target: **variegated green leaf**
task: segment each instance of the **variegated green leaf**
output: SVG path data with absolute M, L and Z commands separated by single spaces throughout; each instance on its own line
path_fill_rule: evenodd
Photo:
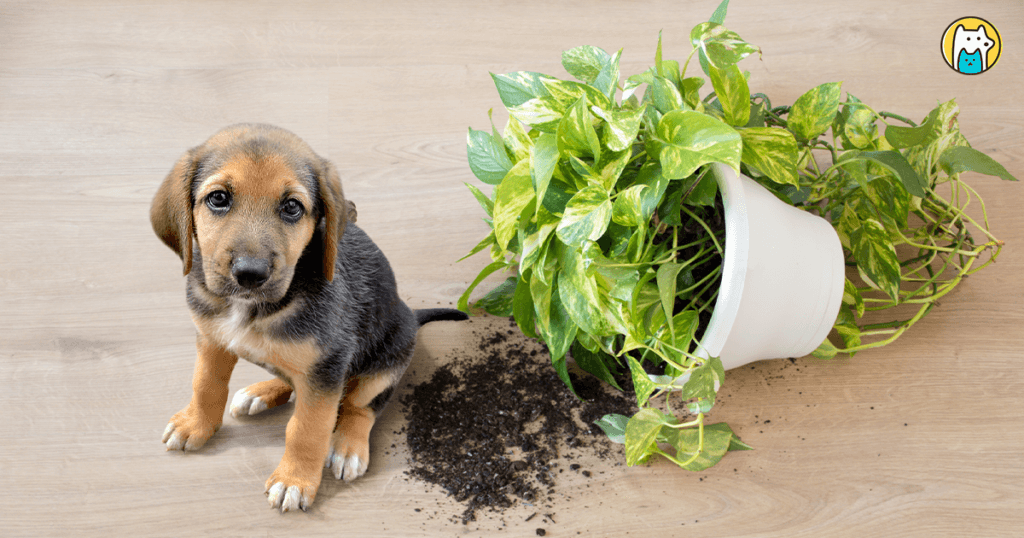
M 816 87 L 803 94 L 792 106 L 787 119 L 787 125 L 796 135 L 806 139 L 812 139 L 824 133 L 831 125 L 839 109 L 840 92 L 841 82 L 823 84 Z
M 587 103 L 586 97 L 580 97 L 568 110 L 557 126 L 557 144 L 559 153 L 567 158 L 571 156 L 592 158 L 595 162 L 601 159 L 601 145 L 598 138 Z
M 681 80 L 681 91 L 684 101 L 689 109 L 700 111 L 701 101 L 699 94 L 699 90 L 705 82 L 705 79 L 701 77 L 689 77 Z
M 717 366 L 710 360 L 690 371 L 689 378 L 684 385 L 681 392 L 681 396 L 683 400 L 696 399 L 691 408 L 697 412 L 707 412 L 713 407 L 717 392 L 724 378 L 720 373 L 721 367 L 720 360 Z
M 533 201 L 535 195 L 530 174 L 529 160 L 523 160 L 515 165 L 496 188 L 495 196 L 494 217 L 495 234 L 499 246 L 503 249 L 507 248 L 510 240 L 516 235 L 518 226 L 518 218 L 529 203 Z
M 623 101 L 633 98 L 636 89 L 644 84 L 653 85 L 654 77 L 658 75 L 654 69 L 649 69 L 649 70 L 639 74 L 628 77 L 623 87 Z
M 661 412 L 651 408 L 643 408 L 628 421 L 625 432 L 625 451 L 627 465 L 632 466 L 642 463 L 658 450 L 656 441 L 661 430 L 666 421 Z
M 643 191 L 650 189 L 645 185 L 633 185 L 619 193 L 613 205 L 613 210 L 612 217 L 613 221 L 624 226 L 634 227 L 644 223 L 642 205 Z
M 910 195 L 897 178 L 887 175 L 876 178 L 869 182 L 870 190 L 876 198 L 872 202 L 882 213 L 894 230 L 902 229 L 907 227 L 911 200 Z
M 553 179 L 548 185 L 542 201 L 542 205 L 546 210 L 552 214 L 559 215 L 563 214 L 567 203 L 578 190 L 574 185 L 571 185 L 557 179 Z M 558 167 L 556 167 L 556 175 L 557 173 Z
M 547 96 L 530 99 L 520 104 L 508 108 L 509 114 L 516 119 L 542 132 L 554 132 L 563 116 L 565 109 L 558 101 Z
M 496 316 L 506 317 L 512 314 L 513 308 L 513 297 L 516 287 L 517 277 L 510 277 L 494 288 L 478 301 L 475 306 L 482 308 L 487 312 Z
M 563 300 L 558 281 L 564 278 L 564 274 L 559 274 L 555 279 L 555 283 L 551 288 L 549 330 L 544 336 L 544 340 L 548 347 L 553 361 L 565 356 L 570 347 L 571 343 L 575 340 L 579 327 L 573 320 Z
M 725 163 L 735 170 L 739 170 L 742 148 L 742 139 L 735 129 L 715 118 L 693 111 L 674 111 L 663 116 L 657 127 L 658 140 L 654 141 L 654 150 L 661 165 L 663 174 L 672 179 L 683 178 L 691 174 L 700 166 L 708 163 L 719 162 Z
M 799 158 L 799 152 L 796 140 L 790 132 L 784 129 L 768 127 L 751 127 L 738 130 L 743 140 L 742 158 L 743 162 L 757 169 L 773 181 L 780 184 L 798 185 L 797 162 Z
M 826 360 L 834 358 L 838 354 L 838 350 L 827 338 L 812 352 L 812 356 L 817 358 Z
M 657 75 L 650 86 L 651 95 L 653 103 L 656 109 L 663 114 L 684 108 L 683 99 L 677 87 L 668 79 Z
M 841 305 L 837 320 L 834 326 L 844 343 L 844 346 L 848 349 L 861 345 L 861 330 L 857 325 L 853 310 L 848 304 Z
M 898 301 L 901 278 L 900 268 L 894 247 L 883 225 L 875 219 L 866 219 L 861 221 L 861 225 L 850 233 L 850 237 L 853 249 L 853 253 L 859 268 L 863 270 L 872 282 L 893 299 Z
M 559 156 L 557 145 L 556 135 L 549 133 L 544 133 L 537 138 L 530 153 L 530 175 L 536 195 L 537 211 L 541 208 L 555 168 L 558 162 Z
M 595 241 L 603 235 L 611 218 L 612 210 L 612 203 L 606 190 L 598 186 L 589 186 L 577 192 L 566 205 L 564 213 L 556 232 L 560 240 L 567 245 L 579 247 L 586 241 Z
M 557 225 L 557 216 L 554 220 L 536 226 L 531 225 L 531 233 L 527 235 L 521 242 L 522 248 L 522 255 L 520 265 L 520 270 L 524 271 L 540 260 L 546 248 L 547 241 Z M 549 215 L 545 209 L 541 208 L 542 213 Z M 535 226 L 535 231 L 532 230 Z
M 512 154 L 513 161 L 517 162 L 529 156 L 529 153 L 534 143 L 533 141 L 523 128 L 522 123 L 510 116 L 503 132 L 503 138 L 505 145 Z
M 578 47 L 562 53 L 562 65 L 571 75 L 584 83 L 592 86 L 600 91 L 610 99 L 619 79 L 619 61 L 622 52 L 621 48 L 613 57 L 601 48 L 587 45 Z
M 631 147 L 636 140 L 644 113 L 643 107 L 633 110 L 615 110 L 607 111 L 595 107 L 591 109 L 595 114 L 606 121 L 602 131 L 602 141 L 609 149 L 616 152 L 625 150 Z
M 594 336 L 602 337 L 626 332 L 618 308 L 609 303 L 608 290 L 601 289 L 594 276 L 588 274 L 581 253 L 569 247 L 563 247 L 561 251 L 562 270 L 558 278 L 559 294 L 567 312 L 580 329 Z
M 665 177 L 661 172 L 661 168 L 659 164 L 655 162 L 648 162 L 640 170 L 635 181 L 635 185 L 645 185 L 650 188 L 640 192 L 641 214 L 641 222 L 648 222 L 663 199 L 670 182 L 669 178 Z
M 859 291 L 853 283 L 848 279 L 846 279 L 844 285 L 843 303 L 854 309 L 858 316 L 863 316 L 865 309 L 863 299 Z
M 603 92 L 609 99 L 613 101 L 615 97 L 615 93 L 618 87 L 620 75 L 619 65 L 623 49 L 619 49 L 612 57 L 608 64 L 604 66 L 592 84 L 596 88 Z
M 858 106 L 853 108 L 845 120 L 843 127 L 843 134 L 846 138 L 854 147 L 863 149 L 868 148 L 877 137 L 877 128 L 874 114 L 866 108 Z
M 549 95 L 541 81 L 542 78 L 553 78 L 546 75 L 534 72 L 522 71 L 504 74 L 491 74 L 500 98 L 507 109 L 520 106 L 534 98 L 545 97 Z
M 561 62 L 566 71 L 575 78 L 586 84 L 590 84 L 595 80 L 602 70 L 611 60 L 611 56 L 604 50 L 594 46 L 586 45 L 573 48 L 562 53 Z
M 718 427 L 725 425 L 723 423 L 703 427 L 703 445 L 700 438 L 700 430 L 695 428 L 673 429 L 667 434 L 666 439 L 676 450 L 676 459 L 687 463 L 682 468 L 693 472 L 705 470 L 718 463 L 729 449 L 733 436 L 731 429 Z
M 761 51 L 758 47 L 746 42 L 736 33 L 715 22 L 705 22 L 694 27 L 690 35 L 692 45 L 701 52 L 711 66 L 722 68 L 736 63 L 752 53 Z
M 638 406 L 643 407 L 656 388 L 656 385 L 651 381 L 646 372 L 637 360 L 627 354 L 627 360 L 630 370 Z
M 632 299 L 633 292 L 639 280 L 639 272 L 635 269 L 602 264 L 597 264 L 594 272 L 594 276 L 599 286 L 606 291 L 609 297 L 617 299 L 623 303 L 629 303 Z M 610 263 L 606 259 L 604 263 Z
M 602 160 L 595 168 L 596 176 L 593 183 L 598 185 L 610 192 L 617 183 L 631 156 L 631 151 L 627 150 L 616 152 L 603 151 Z
M 570 81 L 564 81 L 552 78 L 543 78 L 542 82 L 552 98 L 559 102 L 563 109 L 567 109 L 583 97 L 586 97 L 587 104 L 607 109 L 612 108 L 612 104 L 608 97 L 598 89 L 588 85 Z
M 679 349 L 684 350 L 689 350 L 698 327 L 698 319 L 696 310 L 684 310 L 673 316 L 672 321 L 670 335 L 674 334 L 671 340 L 667 338 L 662 338 L 662 340 L 668 340 L 670 344 Z
M 535 273 L 539 278 L 531 278 L 529 287 L 532 303 L 534 307 L 537 329 L 544 341 L 548 342 L 548 337 L 551 333 L 551 314 L 552 286 L 539 277 L 543 272 L 539 270 Z
M 750 93 L 746 79 L 741 71 L 734 63 L 724 67 L 709 67 L 709 76 L 723 111 L 725 123 L 735 126 L 743 126 L 748 123 L 750 116 Z

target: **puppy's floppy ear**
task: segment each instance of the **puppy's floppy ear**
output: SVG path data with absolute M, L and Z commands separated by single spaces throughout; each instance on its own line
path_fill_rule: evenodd
M 157 191 L 151 205 L 151 223 L 157 236 L 182 259 L 184 276 L 191 272 L 194 228 L 192 205 L 191 184 L 198 165 L 199 148 L 193 148 L 187 152 L 178 160 Z
M 318 175 L 320 203 L 323 209 L 323 231 L 322 235 L 323 269 L 324 277 L 329 281 L 333 280 L 337 252 L 338 242 L 343 235 L 348 221 L 354 221 L 355 214 L 353 205 L 345 200 L 339 176 L 333 164 L 326 160 L 322 160 L 320 173 Z

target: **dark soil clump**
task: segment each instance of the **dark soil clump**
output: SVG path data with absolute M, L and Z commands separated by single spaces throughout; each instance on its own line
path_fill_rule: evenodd
M 556 375 L 545 347 L 521 337 L 511 339 L 508 334 L 518 334 L 513 321 L 506 330 L 480 335 L 478 345 L 469 356 L 457 358 L 437 369 L 429 380 L 414 387 L 401 401 L 409 422 L 405 430 L 410 456 L 410 476 L 441 487 L 466 507 L 460 518 L 463 523 L 474 521 L 480 509 L 500 511 L 520 503 L 535 505 L 550 502 L 562 459 L 571 459 L 587 451 L 606 459 L 621 459 L 621 446 L 612 444 L 593 422 L 609 412 L 631 416 L 636 410 L 632 396 L 608 391 L 600 381 L 585 374 L 571 374 L 573 384 L 582 401 L 576 398 Z

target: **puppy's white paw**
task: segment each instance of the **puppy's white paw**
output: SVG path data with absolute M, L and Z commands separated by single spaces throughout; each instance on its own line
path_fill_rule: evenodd
M 166 446 L 166 450 L 183 450 L 188 437 L 183 437 L 179 432 L 175 432 L 176 426 L 173 422 L 167 424 L 162 436 L 162 441 Z
M 312 502 L 310 496 L 302 494 L 301 489 L 297 486 L 286 487 L 283 482 L 277 482 L 267 491 L 269 507 L 279 509 L 283 513 L 294 510 L 299 509 L 306 511 Z
M 233 396 L 230 408 L 231 415 L 235 418 L 245 415 L 255 415 L 267 410 L 269 406 L 261 397 L 252 395 L 245 389 L 241 389 Z
M 189 451 L 199 450 L 219 428 L 221 424 L 210 424 L 203 421 L 192 419 L 189 413 L 182 411 L 174 416 L 165 428 L 161 438 L 168 451 L 176 451 L 180 450 Z
M 335 478 L 346 482 L 350 482 L 365 474 L 368 466 L 368 458 L 362 458 L 357 454 L 353 452 L 348 454 L 339 453 L 332 446 L 325 461 L 325 467 L 331 471 Z

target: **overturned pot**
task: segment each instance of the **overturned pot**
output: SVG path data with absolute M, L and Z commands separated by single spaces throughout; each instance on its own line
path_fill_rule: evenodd
M 845 268 L 842 246 L 834 227 L 824 219 L 789 205 L 750 178 L 739 175 L 727 165 L 715 163 L 711 171 L 720 187 L 725 211 L 726 243 L 721 284 L 716 305 L 697 352 L 701 357 L 718 356 L 726 370 L 763 359 L 803 356 L 813 351 L 824 341 L 837 318 L 844 290 Z
M 825 339 L 837 318 L 844 290 L 845 266 L 841 243 L 832 225 L 824 219 L 787 204 L 752 179 L 738 174 L 728 166 L 717 163 L 710 166 L 723 198 L 726 240 L 721 283 L 713 313 L 695 354 L 702 358 L 719 357 L 726 370 L 764 359 L 799 357 L 814 351 Z M 657 382 L 666 383 L 671 380 L 662 376 L 650 376 Z M 678 385 L 685 384 L 687 375 L 673 381 Z

